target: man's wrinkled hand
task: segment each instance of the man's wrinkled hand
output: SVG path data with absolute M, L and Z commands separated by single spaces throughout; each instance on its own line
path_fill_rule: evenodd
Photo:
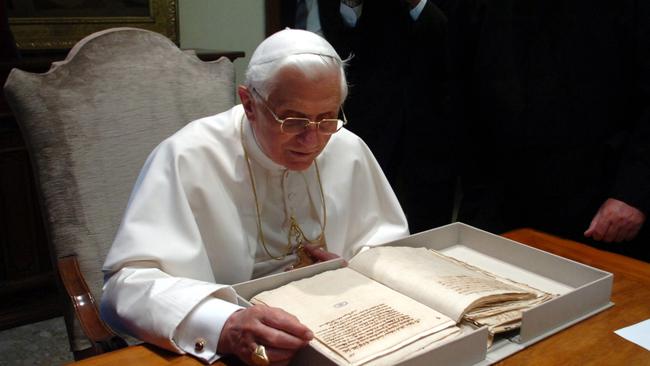
M 629 241 L 634 239 L 645 222 L 646 215 L 636 208 L 616 199 L 608 198 L 601 206 L 591 222 L 589 228 L 585 231 L 584 235 L 597 241 L 609 242 L 616 242 Z
M 294 316 L 280 309 L 261 305 L 257 305 L 237 311 L 228 318 L 221 332 L 217 350 L 221 354 L 234 354 L 247 364 L 251 364 L 251 355 L 259 344 L 264 346 L 271 365 L 285 365 L 289 363 L 296 351 L 305 346 L 313 337 L 313 333 Z
M 304 245 L 304 248 L 307 253 L 314 261 L 314 263 L 322 262 L 334 259 L 339 258 L 339 256 L 333 253 L 327 251 L 323 249 L 319 246 L 314 244 Z

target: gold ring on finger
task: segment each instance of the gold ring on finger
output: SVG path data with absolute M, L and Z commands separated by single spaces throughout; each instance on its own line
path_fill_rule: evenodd
M 267 366 L 271 363 L 266 353 L 265 347 L 262 345 L 257 345 L 254 351 L 251 355 L 251 360 L 254 366 Z

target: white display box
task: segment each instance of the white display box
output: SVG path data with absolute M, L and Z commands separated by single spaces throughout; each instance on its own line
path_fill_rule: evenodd
M 613 280 L 612 274 L 484 231 L 462 223 L 454 223 L 382 244 L 393 246 L 425 247 L 431 248 L 502 277 L 505 277 L 560 296 L 523 313 L 522 325 L 518 332 L 508 334 L 508 338 L 497 337 L 490 349 L 486 348 L 488 333 L 486 328 L 475 329 L 464 325 L 462 335 L 426 353 L 405 361 L 401 365 L 490 365 L 533 344 L 538 341 L 612 306 L 610 299 Z M 260 292 L 276 288 L 296 280 L 312 276 L 321 272 L 342 267 L 344 261 L 335 260 L 242 283 L 233 286 L 239 297 L 240 305 L 249 306 L 248 300 Z M 332 361 L 312 348 L 308 347 L 298 353 L 292 365 L 334 365 Z

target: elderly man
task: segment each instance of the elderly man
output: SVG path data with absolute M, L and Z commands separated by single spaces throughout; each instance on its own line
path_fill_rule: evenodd
M 103 317 L 113 326 L 146 341 L 179 353 L 190 353 L 208 363 L 226 354 L 234 354 L 246 362 L 288 362 L 295 352 L 312 338 L 312 333 L 294 317 L 278 309 L 256 306 L 246 309 L 237 306 L 231 284 L 292 268 L 301 249 L 300 257 L 320 261 L 339 255 L 347 259 L 363 246 L 388 241 L 408 234 L 406 220 L 397 200 L 372 154 L 362 140 L 342 127 L 346 122 L 342 108 L 347 92 L 344 64 L 330 44 L 318 35 L 301 30 L 283 30 L 263 41 L 253 54 L 246 75 L 246 82 L 238 91 L 242 104 L 218 115 L 194 121 L 159 145 L 148 158 L 136 184 L 122 223 L 104 266 L 106 277 L 101 307 Z

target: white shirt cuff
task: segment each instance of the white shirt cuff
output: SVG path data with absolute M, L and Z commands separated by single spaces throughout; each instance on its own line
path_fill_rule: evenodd
M 415 21 L 418 19 L 425 6 L 427 1 L 425 0 L 421 0 L 416 7 L 415 7 L 409 11 L 411 18 Z
M 207 363 L 212 363 L 222 356 L 216 353 L 220 334 L 227 319 L 236 311 L 242 309 L 241 306 L 219 299 L 210 297 L 204 300 L 195 307 L 176 328 L 173 339 L 177 346 L 185 352 L 194 356 Z

